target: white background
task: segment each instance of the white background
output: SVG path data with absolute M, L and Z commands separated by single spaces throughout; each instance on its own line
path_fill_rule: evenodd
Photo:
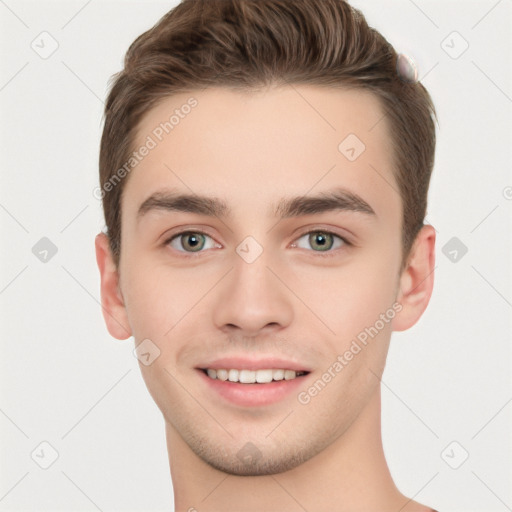
M 104 327 L 99 304 L 99 279 L 94 256 L 94 235 L 104 227 L 100 204 L 91 193 L 97 185 L 97 165 L 103 106 L 109 77 L 120 69 L 124 53 L 135 37 L 149 28 L 177 2 L 151 1 L 0 1 L 1 67 L 0 73 L 1 157 L 0 225 L 2 229 L 0 287 L 1 326 L 0 391 L 0 511 L 86 511 L 171 510 L 172 496 L 163 420 L 146 389 L 133 354 L 133 338 L 122 343 L 111 338 Z M 416 59 L 421 80 L 434 98 L 439 118 L 438 144 L 427 219 L 438 231 L 435 289 L 429 308 L 417 325 L 402 334 L 395 332 L 383 381 L 383 441 L 391 471 L 402 492 L 441 511 L 512 511 L 512 439 L 511 336 L 512 300 L 510 262 L 512 194 L 511 157 L 511 0 L 453 1 L 361 1 L 353 2 L 396 48 Z M 46 30 L 60 45 L 51 56 L 43 60 L 30 46 Z M 33 255 L 32 247 L 43 237 L 49 238 L 59 250 L 46 264 Z M 455 236 L 469 251 L 454 263 L 441 250 Z M 46 440 L 60 455 L 47 470 L 38 465 L 50 461 L 51 448 L 38 446 Z M 470 457 L 456 470 L 447 465 L 460 462 L 466 450 Z M 466 40 L 469 47 L 459 57 Z

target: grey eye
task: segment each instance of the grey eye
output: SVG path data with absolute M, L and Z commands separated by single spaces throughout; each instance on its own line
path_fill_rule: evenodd
M 313 248 L 315 252 L 324 252 L 341 247 L 344 242 L 342 238 L 332 233 L 323 231 L 311 231 L 313 232 L 307 233 L 299 238 L 296 245 L 301 248 Z M 300 244 L 302 240 L 305 240 L 305 244 L 309 244 L 309 247 Z M 337 246 L 336 241 L 338 241 Z
M 205 248 L 211 248 L 215 245 L 213 241 L 209 236 L 199 232 L 184 232 L 176 235 L 170 240 L 169 245 L 175 249 L 182 252 L 199 252 Z M 209 238 L 211 242 L 210 246 L 206 247 L 207 238 L 208 240 Z

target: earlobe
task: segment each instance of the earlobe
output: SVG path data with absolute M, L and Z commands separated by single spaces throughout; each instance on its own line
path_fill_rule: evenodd
M 413 326 L 419 319 L 425 310 L 432 294 L 434 279 L 435 255 L 435 242 L 436 234 L 434 228 L 430 225 L 424 225 L 419 232 L 414 243 L 406 265 L 400 276 L 399 289 L 396 300 L 402 307 L 401 311 L 396 315 L 392 322 L 392 331 L 404 331 Z
M 95 243 L 96 257 L 101 279 L 101 300 L 103 316 L 109 333 L 116 339 L 124 340 L 131 336 L 131 328 L 130 328 L 122 294 L 119 288 L 119 273 L 112 256 L 108 238 L 103 232 L 96 236 Z

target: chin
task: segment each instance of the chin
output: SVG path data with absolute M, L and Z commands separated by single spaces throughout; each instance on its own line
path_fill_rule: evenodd
M 275 446 L 268 446 L 260 450 L 253 442 L 247 442 L 236 452 L 224 450 L 220 450 L 213 445 L 189 446 L 205 463 L 214 468 L 227 474 L 238 476 L 261 476 L 279 474 L 293 469 L 301 465 L 315 454 L 309 446 L 306 452 L 298 448 L 288 447 L 286 453 L 282 446 L 277 454 Z M 272 455 L 267 456 L 266 452 Z

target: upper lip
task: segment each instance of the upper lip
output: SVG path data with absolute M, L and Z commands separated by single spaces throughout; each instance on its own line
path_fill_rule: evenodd
M 305 372 L 310 372 L 311 370 L 302 364 L 292 361 L 275 357 L 256 358 L 238 357 L 224 357 L 198 366 L 199 369 L 238 369 L 242 370 L 281 369 L 286 369 Z

